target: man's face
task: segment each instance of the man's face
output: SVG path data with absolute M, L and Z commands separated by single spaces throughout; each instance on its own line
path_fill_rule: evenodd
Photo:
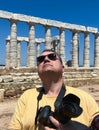
M 43 52 L 40 57 L 37 58 L 38 72 L 40 74 L 42 74 L 44 72 L 52 72 L 63 73 L 64 71 L 64 67 L 60 61 L 59 57 L 53 52 L 52 52 L 46 51 L 48 52 Z

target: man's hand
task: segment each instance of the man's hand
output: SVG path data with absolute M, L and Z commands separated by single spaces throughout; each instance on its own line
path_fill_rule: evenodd
M 64 124 L 64 125 L 59 122 L 59 121 L 54 118 L 54 117 L 51 116 L 49 117 L 51 121 L 56 127 L 56 129 L 47 127 L 46 125 L 44 128 L 44 130 L 76 130 L 72 123 L 72 121 L 67 122 L 69 123 Z
M 66 124 L 62 124 L 57 120 L 53 117 L 51 116 L 49 117 L 51 121 L 56 127 L 56 129 L 52 128 L 47 127 L 49 126 L 44 126 L 44 130 L 90 130 L 90 128 L 85 125 L 75 121 L 71 121 L 71 120 L 67 123 Z

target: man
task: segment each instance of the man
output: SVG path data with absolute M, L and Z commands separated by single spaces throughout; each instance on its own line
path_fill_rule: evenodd
M 72 87 L 66 86 L 65 87 L 63 77 L 64 67 L 62 61 L 60 57 L 57 53 L 52 50 L 44 50 L 38 58 L 37 56 L 37 68 L 38 74 L 42 82 L 42 87 L 38 89 L 36 89 L 36 88 L 25 91 L 20 98 L 14 114 L 12 118 L 11 122 L 9 126 L 9 130 L 56 130 L 54 129 L 61 130 L 86 130 L 90 127 L 93 120 L 96 115 L 98 115 L 99 110 L 97 105 L 95 101 L 90 95 L 83 91 Z M 62 108 L 66 107 L 66 110 Z M 71 111 L 68 109 L 70 107 Z

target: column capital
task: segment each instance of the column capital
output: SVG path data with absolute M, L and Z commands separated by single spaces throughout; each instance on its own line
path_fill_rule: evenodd
M 19 21 L 14 19 L 9 19 L 10 23 L 17 23 Z
M 27 24 L 31 26 L 35 26 L 36 23 L 32 22 L 27 22 Z
M 49 29 L 53 26 L 48 25 L 43 25 L 43 27 L 47 28 L 45 29 Z
M 84 33 L 85 36 L 91 33 L 87 31 L 85 32 Z
M 99 36 L 99 33 L 97 33 L 93 34 L 97 37 Z
M 61 31 L 65 31 L 66 29 L 62 27 L 58 27 L 59 30 Z
M 71 29 L 72 33 L 75 33 L 79 34 L 81 32 L 78 30 L 73 29 L 72 31 Z

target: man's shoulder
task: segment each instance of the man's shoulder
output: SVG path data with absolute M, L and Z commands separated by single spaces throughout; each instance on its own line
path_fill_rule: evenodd
M 24 91 L 25 96 L 26 95 L 30 95 L 36 93 L 34 94 L 38 93 L 37 94 L 41 91 L 42 87 L 37 87 L 39 88 L 34 87 L 32 88 L 31 88 L 27 90 Z
M 66 89 L 68 93 L 71 93 L 83 95 L 83 94 L 86 95 L 90 95 L 90 94 L 82 89 L 81 89 L 78 87 L 66 86 Z
M 91 101 L 92 102 L 93 101 L 94 103 L 95 100 L 93 96 L 88 92 L 85 92 L 87 91 L 80 89 L 82 88 L 78 88 L 67 86 L 66 89 L 67 89 L 67 93 L 71 93 L 74 94 L 84 100 Z

